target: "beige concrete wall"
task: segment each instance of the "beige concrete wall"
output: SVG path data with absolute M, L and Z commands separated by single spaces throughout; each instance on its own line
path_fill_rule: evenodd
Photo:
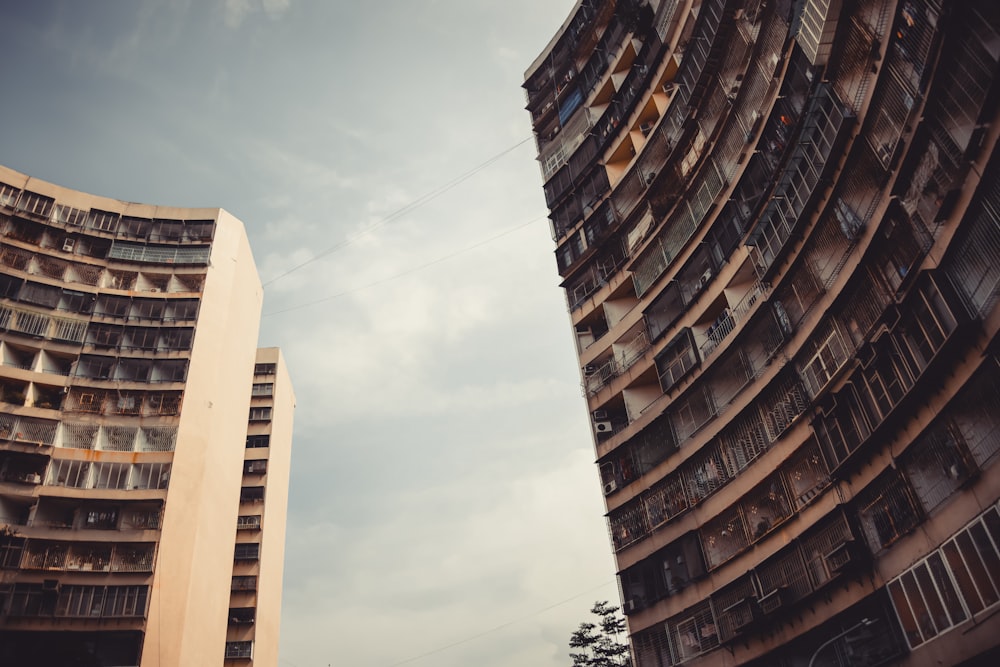
M 262 290 L 242 223 L 224 211 L 219 211 L 217 229 L 193 346 L 163 524 L 162 538 L 153 581 L 142 661 L 142 667 L 195 667 L 221 664 L 224 653 L 233 558 L 233 536 L 237 520 L 250 392 L 262 298 Z

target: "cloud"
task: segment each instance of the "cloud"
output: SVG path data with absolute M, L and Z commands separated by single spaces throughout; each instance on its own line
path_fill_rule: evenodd
M 224 19 L 227 27 L 234 29 L 240 27 L 245 17 L 254 11 L 254 5 L 253 0 L 224 0 Z
M 264 10 L 270 17 L 275 18 L 277 17 L 289 9 L 292 0 L 263 0 L 263 6 Z
M 232 29 L 238 29 L 248 16 L 262 10 L 270 19 L 277 19 L 290 9 L 291 0 L 224 0 L 224 19 L 226 26 Z

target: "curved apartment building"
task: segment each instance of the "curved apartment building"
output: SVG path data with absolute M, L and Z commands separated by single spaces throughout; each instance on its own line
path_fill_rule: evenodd
M 571 314 L 635 665 L 763 665 L 997 664 L 1000 638 L 1000 393 L 997 332 L 1000 325 L 1000 121 L 1000 6 L 992 0 L 580 0 L 524 80 L 556 248 L 556 262 Z
M 227 657 L 247 663 L 253 659 L 253 630 L 242 627 L 266 614 L 253 612 L 257 599 L 268 601 L 265 664 L 275 664 L 293 395 L 276 350 L 261 351 L 268 373 L 262 373 L 256 355 L 262 291 L 242 223 L 220 209 L 183 209 L 128 203 L 68 190 L 0 167 L 0 664 L 49 666 L 218 665 Z M 274 540 L 260 537 L 262 514 L 273 525 Z M 234 574 L 254 581 L 241 589 Z M 260 376 L 278 374 L 281 385 Z M 266 583 L 256 578 L 271 571 Z

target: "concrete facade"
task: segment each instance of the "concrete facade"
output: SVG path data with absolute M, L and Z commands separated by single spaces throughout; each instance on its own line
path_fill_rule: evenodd
M 277 460 L 267 471 L 268 528 L 259 582 L 263 649 L 258 664 L 275 665 L 293 394 L 276 350 L 256 351 L 262 290 L 242 222 L 220 209 L 182 209 L 123 202 L 72 191 L 0 167 L 0 421 L 0 663 L 42 665 L 218 665 L 228 653 L 233 624 L 230 601 L 248 438 L 258 353 L 281 367 L 281 392 L 272 412 L 280 431 L 273 446 L 263 451 Z
M 995 2 L 926 0 L 581 0 L 525 76 L 526 90 L 556 249 L 556 262 L 573 324 L 634 662 L 637 667 L 676 665 L 853 665 L 996 664 L 1000 634 L 1000 369 L 997 354 L 1000 283 L 1000 76 L 1000 9 Z

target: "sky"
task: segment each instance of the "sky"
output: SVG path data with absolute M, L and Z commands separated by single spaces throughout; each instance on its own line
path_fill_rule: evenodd
M 567 641 L 595 600 L 617 600 L 617 588 L 571 328 L 557 274 L 522 84 L 524 72 L 572 10 L 573 0 L 31 0 L 2 0 L 0 163 L 43 180 L 98 195 L 151 204 L 225 208 L 245 223 L 266 292 L 259 344 L 283 348 L 298 398 L 289 507 L 280 661 L 281 667 L 569 666 Z

